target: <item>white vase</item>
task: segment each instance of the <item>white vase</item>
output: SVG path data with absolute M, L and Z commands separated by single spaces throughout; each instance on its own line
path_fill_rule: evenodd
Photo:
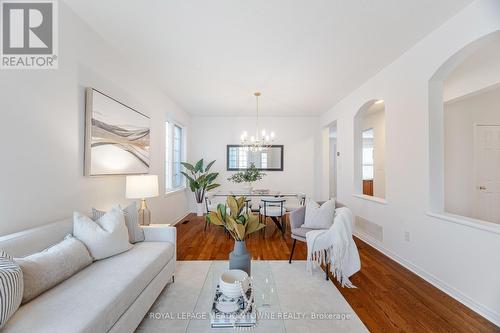
M 245 182 L 244 190 L 249 193 L 252 193 L 253 187 L 253 186 L 252 182 L 247 182 L 246 184 Z
M 203 216 L 205 212 L 205 204 L 203 203 L 196 203 L 196 208 L 197 216 Z

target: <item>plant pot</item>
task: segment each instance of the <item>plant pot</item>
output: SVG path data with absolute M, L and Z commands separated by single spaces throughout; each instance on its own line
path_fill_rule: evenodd
M 245 271 L 250 277 L 251 269 L 251 257 L 249 252 L 247 251 L 245 241 L 235 241 L 234 249 L 229 255 L 229 269 L 239 269 Z
M 196 207 L 197 216 L 203 216 L 205 212 L 205 204 L 203 203 L 198 203 L 197 202 Z
M 245 182 L 244 190 L 249 193 L 252 193 L 253 187 L 253 186 L 252 182 L 247 182 L 246 184 Z

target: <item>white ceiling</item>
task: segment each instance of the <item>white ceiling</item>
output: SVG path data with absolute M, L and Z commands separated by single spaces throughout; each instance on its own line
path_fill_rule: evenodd
M 317 115 L 324 112 L 468 4 L 471 0 L 216 0 L 150 0 L 146 1 L 118 0 L 64 0 L 68 5 L 126 57 L 140 65 L 174 101 L 191 114 L 204 115 L 254 115 L 253 91 L 262 91 L 261 105 L 262 115 Z

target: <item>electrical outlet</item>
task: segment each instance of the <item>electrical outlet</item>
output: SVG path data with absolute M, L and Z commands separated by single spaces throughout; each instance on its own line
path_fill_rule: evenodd
M 409 231 L 405 231 L 404 236 L 404 238 L 406 242 L 410 242 L 410 233 Z

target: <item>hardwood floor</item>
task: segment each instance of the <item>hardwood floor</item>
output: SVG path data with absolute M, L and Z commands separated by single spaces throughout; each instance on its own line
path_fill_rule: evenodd
M 356 289 L 341 288 L 336 282 L 331 279 L 363 322 L 371 332 L 500 332 L 499 328 L 395 262 L 357 238 L 355 239 L 361 257 L 362 269 L 350 279 L 356 285 Z M 178 233 L 178 260 L 227 260 L 233 246 L 233 241 L 229 239 L 221 227 L 211 226 L 204 232 L 204 219 L 192 215 L 176 225 Z M 282 236 L 270 220 L 267 225 L 265 239 L 258 233 L 251 235 L 247 241 L 247 248 L 252 254 L 254 260 L 288 260 L 292 244 L 288 226 L 286 236 Z M 294 253 L 294 260 L 306 260 L 306 245 L 298 241 Z

